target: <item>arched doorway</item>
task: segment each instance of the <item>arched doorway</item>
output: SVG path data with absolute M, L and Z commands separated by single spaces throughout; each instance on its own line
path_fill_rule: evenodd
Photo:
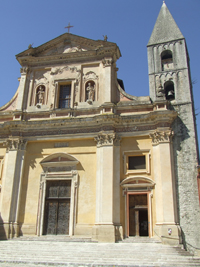
M 125 237 L 134 236 L 147 236 L 152 237 L 152 208 L 151 199 L 153 195 L 152 190 L 155 184 L 153 180 L 149 178 L 145 177 L 131 177 L 124 179 L 121 183 L 124 192 L 125 198 Z

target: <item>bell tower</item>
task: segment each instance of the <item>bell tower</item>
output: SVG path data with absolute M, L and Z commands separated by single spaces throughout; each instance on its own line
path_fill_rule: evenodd
M 189 102 L 192 100 L 191 91 L 191 85 L 189 67 L 189 59 L 185 39 L 178 27 L 167 7 L 164 1 L 159 14 L 147 47 L 148 49 L 149 82 L 150 86 L 150 96 L 153 101 L 164 100 L 164 99 L 178 103 L 185 102 Z
M 198 150 L 196 128 L 196 122 L 194 112 L 194 107 L 191 78 L 190 74 L 189 57 L 185 39 L 173 18 L 164 1 L 147 46 L 148 54 L 149 82 L 150 97 L 153 103 L 168 100 L 168 108 L 177 111 L 178 116 L 171 126 L 174 135 L 171 150 L 173 155 L 174 177 L 174 190 L 176 194 L 178 221 L 182 234 L 182 239 L 185 247 L 192 250 L 192 246 L 196 247 L 200 247 L 200 240 L 199 236 L 200 230 L 200 226 L 196 223 L 200 221 L 199 202 L 197 180 Z

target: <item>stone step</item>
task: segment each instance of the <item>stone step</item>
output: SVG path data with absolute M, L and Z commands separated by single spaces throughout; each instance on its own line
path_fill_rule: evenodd
M 65 242 L 65 239 L 57 240 L 32 240 L 12 239 L 14 240 L 0 241 L 0 267 L 15 267 L 13 266 L 21 267 L 31 267 L 35 266 L 39 267 L 48 266 L 94 266 L 154 266 L 200 266 L 200 258 L 192 256 L 192 255 L 178 247 L 172 247 L 158 243 L 113 243 L 115 244 L 107 243 L 77 242 Z
M 97 243 L 97 241 L 95 241 L 88 237 L 87 239 L 85 236 L 72 236 L 72 237 L 64 235 L 47 235 L 37 236 L 33 235 L 35 236 L 19 236 L 21 237 L 10 239 L 14 241 L 16 240 L 19 241 L 45 241 L 62 242 L 88 242 Z
M 132 236 L 128 237 L 122 240 L 123 241 L 118 241 L 118 243 L 161 243 L 161 241 L 152 237 L 153 238 L 145 237 L 141 237 Z

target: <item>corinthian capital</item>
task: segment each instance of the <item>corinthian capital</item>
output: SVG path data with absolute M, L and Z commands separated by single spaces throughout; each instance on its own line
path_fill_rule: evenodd
M 7 153 L 9 151 L 21 150 L 25 150 L 27 142 L 27 141 L 21 138 L 13 137 L 11 137 L 5 141 L 3 145 L 6 146 Z
M 152 140 L 152 144 L 155 145 L 159 144 L 160 143 L 164 143 L 172 141 L 171 140 L 172 135 L 173 137 L 173 131 L 171 130 L 164 131 L 156 130 L 154 132 L 149 134 L 149 135 Z
M 104 67 L 111 66 L 113 62 L 112 58 L 105 58 L 102 60 L 103 66 Z
M 101 133 L 96 137 L 94 139 L 97 143 L 97 147 L 103 146 L 107 146 L 115 144 L 118 145 L 120 141 L 120 138 L 114 133 Z
M 27 67 L 23 67 L 20 69 L 20 73 L 26 75 L 24 74 L 28 74 L 29 70 L 29 68 Z

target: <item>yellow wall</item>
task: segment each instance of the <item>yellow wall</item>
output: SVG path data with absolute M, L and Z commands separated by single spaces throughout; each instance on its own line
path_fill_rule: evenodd
M 40 164 L 41 160 L 47 156 L 54 153 L 67 153 L 75 157 L 80 162 L 77 166 L 78 173 L 79 179 L 78 194 L 77 215 L 77 223 L 86 223 L 93 224 L 95 221 L 95 213 L 96 191 L 96 143 L 92 140 L 87 140 L 67 140 L 68 147 L 63 147 L 55 148 L 54 145 L 55 142 L 30 142 L 27 145 L 27 149 L 25 159 L 25 165 L 23 178 L 22 185 L 22 193 L 20 205 L 20 222 L 25 224 L 36 225 L 37 219 L 38 205 L 40 181 L 40 176 L 43 170 Z M 63 140 L 57 140 L 56 142 L 59 142 Z
M 152 143 L 150 138 L 146 137 L 128 137 L 126 138 L 122 138 L 121 143 L 121 152 L 120 159 L 121 157 L 120 166 L 120 181 L 128 177 L 141 176 L 149 177 L 153 180 L 154 180 L 153 173 L 153 166 L 152 161 L 153 163 L 152 147 Z M 124 152 L 133 151 L 138 150 L 138 151 L 143 150 L 150 150 L 151 155 L 150 160 L 150 173 L 142 173 L 125 175 L 124 172 Z M 122 188 L 121 186 L 120 193 L 121 198 L 120 213 L 120 217 L 121 223 L 125 233 L 125 215 L 126 217 L 125 210 L 125 198 L 123 195 Z M 152 205 L 152 223 L 154 227 L 155 217 L 155 194 L 153 194 Z

